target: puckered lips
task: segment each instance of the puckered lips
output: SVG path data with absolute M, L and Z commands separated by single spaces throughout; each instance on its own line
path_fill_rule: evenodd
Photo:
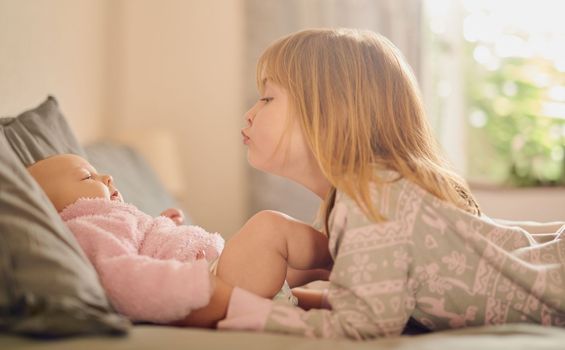
M 243 139 L 243 143 L 247 145 L 250 139 L 248 135 L 242 130 L 241 132 Z

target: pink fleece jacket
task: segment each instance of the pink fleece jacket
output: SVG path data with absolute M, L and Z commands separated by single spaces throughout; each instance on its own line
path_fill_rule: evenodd
M 60 214 L 62 218 L 74 235 L 97 271 L 103 286 L 110 300 L 117 310 L 134 321 L 146 321 L 158 323 L 166 323 L 184 318 L 194 309 L 205 306 L 209 301 L 212 291 L 208 263 L 218 257 L 223 248 L 224 241 L 218 233 L 210 234 L 198 226 L 176 225 L 171 219 L 162 216 L 154 218 L 142 212 L 132 205 L 115 201 L 83 198 L 64 209 Z M 204 251 L 206 258 L 197 260 L 196 256 L 199 251 Z

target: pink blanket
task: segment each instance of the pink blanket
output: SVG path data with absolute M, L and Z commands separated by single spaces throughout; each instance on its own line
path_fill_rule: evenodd
M 79 200 L 62 211 L 61 216 L 78 241 L 95 268 L 110 300 L 117 310 L 134 321 L 146 321 L 158 323 L 166 323 L 184 318 L 191 310 L 205 306 L 209 301 L 212 292 L 208 263 L 217 257 L 223 248 L 224 240 L 217 233 L 211 234 L 197 226 L 175 225 L 171 219 L 162 216 L 154 218 L 142 212 L 132 205 L 103 199 L 85 199 Z M 196 256 L 199 251 L 203 251 L 206 258 L 197 260 Z

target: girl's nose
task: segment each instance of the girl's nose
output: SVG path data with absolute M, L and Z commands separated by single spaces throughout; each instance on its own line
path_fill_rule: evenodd
M 256 114 L 256 105 L 253 105 L 245 114 L 245 119 L 248 125 L 248 126 L 252 126 L 254 118 Z
M 251 109 L 245 113 L 245 119 L 247 123 L 248 126 L 251 126 L 253 122 L 253 118 L 252 109 Z

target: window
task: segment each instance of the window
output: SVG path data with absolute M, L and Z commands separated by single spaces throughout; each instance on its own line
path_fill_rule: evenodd
M 424 59 L 424 96 L 433 125 L 452 162 L 471 182 L 503 184 L 522 186 L 551 185 L 565 185 L 565 27 L 559 0 L 496 0 L 425 0 Z

